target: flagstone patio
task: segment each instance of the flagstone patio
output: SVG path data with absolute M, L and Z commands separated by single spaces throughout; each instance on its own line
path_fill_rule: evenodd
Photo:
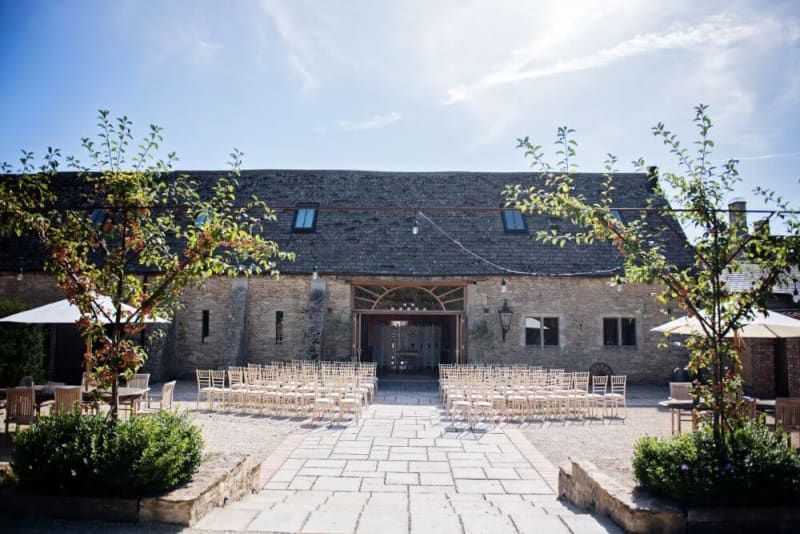
M 262 466 L 262 491 L 210 513 L 194 527 L 198 530 L 236 530 L 277 532 L 332 533 L 466 533 L 619 532 L 613 523 L 578 511 L 556 500 L 557 471 L 513 425 L 475 429 L 454 428 L 438 406 L 435 392 L 381 391 L 375 404 L 369 407 L 359 425 L 329 426 L 324 423 L 292 433 Z

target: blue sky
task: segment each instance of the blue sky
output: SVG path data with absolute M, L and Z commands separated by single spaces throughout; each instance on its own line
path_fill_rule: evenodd
M 674 160 L 649 132 L 661 120 L 691 143 L 693 105 L 706 103 L 715 122 L 716 158 L 740 157 L 743 181 L 737 194 L 759 207 L 750 192 L 757 185 L 772 187 L 789 199 L 800 199 L 800 13 L 796 2 L 596 1 L 584 2 L 428 1 L 181 1 L 0 1 L 0 161 L 16 162 L 21 147 L 39 154 L 49 145 L 80 155 L 79 138 L 93 134 L 97 108 L 128 115 L 143 134 L 149 122 L 165 127 L 165 148 L 177 150 L 182 169 L 224 169 L 232 146 L 243 150 L 245 168 L 343 168 L 389 170 L 527 170 L 527 165 L 514 140 L 527 134 L 550 150 L 556 127 L 564 123 L 577 130 L 580 170 L 600 171 L 606 152 L 617 154 L 623 171 L 639 156 L 665 169 L 674 168 Z

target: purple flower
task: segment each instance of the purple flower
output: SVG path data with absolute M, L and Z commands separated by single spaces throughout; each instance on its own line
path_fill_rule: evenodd
M 685 472 L 688 471 L 689 468 L 687 464 L 682 464 L 680 467 L 681 471 Z

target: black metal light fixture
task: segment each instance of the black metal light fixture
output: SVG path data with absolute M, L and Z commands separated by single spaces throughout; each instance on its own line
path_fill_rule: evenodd
M 412 228 L 412 235 L 418 235 L 419 231 L 419 226 L 418 221 L 419 220 L 415 219 L 414 224 Z
M 499 315 L 501 326 L 502 334 L 502 338 L 504 342 L 507 334 L 510 329 L 513 316 L 513 311 L 508 304 L 507 299 L 504 299 L 503 306 L 499 310 Z
M 18 281 L 22 281 L 24 279 L 23 270 L 24 269 L 20 268 L 16 276 L 16 280 Z M 796 295 L 796 291 L 795 289 L 795 293 Z
M 501 284 L 501 293 L 507 293 L 508 290 L 507 285 L 507 280 L 504 278 L 503 277 Z
M 798 280 L 794 278 L 794 289 L 792 295 L 792 299 L 794 303 L 800 303 L 800 291 L 799 293 L 797 284 Z
M 314 265 L 312 274 L 312 278 L 313 280 L 317 280 L 319 278 L 319 274 L 317 265 Z

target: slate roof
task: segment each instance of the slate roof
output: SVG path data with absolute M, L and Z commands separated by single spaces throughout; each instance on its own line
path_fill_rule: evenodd
M 762 270 L 755 265 L 750 263 L 742 263 L 739 271 L 731 273 L 724 273 L 724 278 L 728 286 L 732 291 L 739 292 L 744 292 L 749 291 L 754 283 L 762 277 Z M 793 280 L 800 279 L 800 269 L 792 267 L 789 274 L 785 276 L 777 283 L 773 289 L 773 294 L 783 294 L 788 295 L 793 294 L 795 287 Z
M 547 216 L 525 215 L 529 232 L 522 234 L 506 234 L 499 211 L 464 210 L 463 208 L 499 208 L 504 200 L 501 193 L 506 184 L 532 185 L 540 183 L 540 174 L 527 172 L 388 172 L 333 170 L 253 170 L 241 172 L 239 193 L 243 199 L 255 195 L 278 209 L 278 220 L 264 227 L 265 235 L 278 242 L 283 250 L 297 252 L 297 261 L 279 266 L 282 273 L 310 273 L 316 264 L 322 274 L 413 276 L 514 275 L 475 257 L 465 249 L 509 270 L 546 275 L 568 275 L 609 276 L 612 270 L 622 268 L 621 257 L 612 246 L 605 244 L 558 247 L 536 241 L 536 231 L 556 226 L 564 232 L 569 223 Z M 615 174 L 614 206 L 621 208 L 643 207 L 652 192 L 652 185 L 645 173 Z M 650 227 L 661 233 L 669 258 L 682 266 L 692 263 L 685 237 L 674 219 L 653 214 L 648 216 Z M 295 206 L 300 203 L 318 203 L 320 207 L 314 233 L 295 233 L 291 231 Z M 23 258 L 34 259 L 28 243 L 0 243 L 0 270 L 17 270 Z M 599 199 L 603 175 L 594 173 L 582 173 L 575 176 L 575 187 L 591 199 Z M 183 171 L 191 175 L 204 191 L 221 172 L 217 171 Z M 419 221 L 419 235 L 411 235 L 415 218 Z M 423 217 L 435 221 L 441 232 Z M 636 215 L 623 212 L 623 220 Z M 425 216 L 416 215 L 415 207 Z

